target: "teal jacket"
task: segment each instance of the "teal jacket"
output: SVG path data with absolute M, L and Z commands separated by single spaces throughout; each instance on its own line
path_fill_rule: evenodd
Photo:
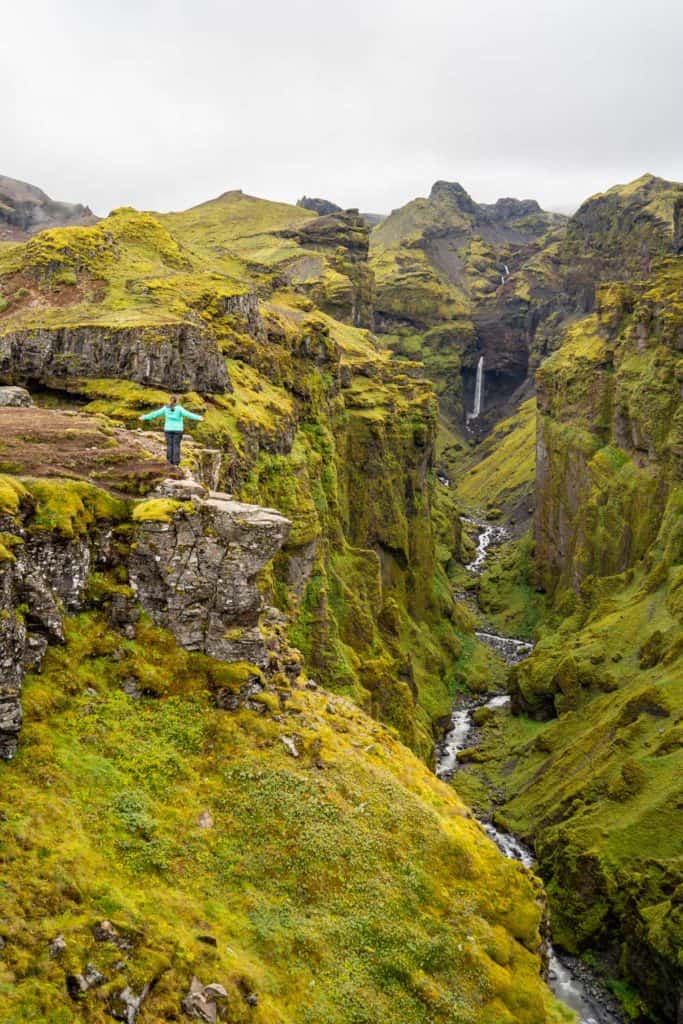
M 176 404 L 173 408 L 165 405 L 159 409 L 149 413 L 139 418 L 146 421 L 160 417 L 163 413 L 165 417 L 164 426 L 164 431 L 183 431 L 183 419 L 187 418 L 191 420 L 198 421 L 203 420 L 202 416 L 195 414 L 185 409 L 180 404 Z

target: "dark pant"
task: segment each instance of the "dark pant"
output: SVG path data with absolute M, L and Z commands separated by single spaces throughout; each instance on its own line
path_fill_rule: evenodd
M 173 465 L 179 465 L 181 453 L 181 443 L 183 435 L 183 431 L 165 431 L 167 450 L 167 461 Z

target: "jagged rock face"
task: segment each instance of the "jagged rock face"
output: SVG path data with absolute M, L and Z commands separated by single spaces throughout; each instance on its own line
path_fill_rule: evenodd
M 186 649 L 203 651 L 223 661 L 265 662 L 265 645 L 257 623 L 262 600 L 258 587 L 259 572 L 281 547 L 289 533 L 290 522 L 275 511 L 231 501 L 219 493 L 205 500 L 206 488 L 189 481 L 167 481 L 166 494 L 173 494 L 172 505 L 187 510 L 169 524 L 151 521 L 138 524 L 136 542 L 127 554 L 105 523 L 76 538 L 64 538 L 54 531 L 31 532 L 30 509 L 25 509 L 19 518 L 1 517 L 2 536 L 11 538 L 11 555 L 0 562 L 0 757 L 9 758 L 15 753 L 22 720 L 21 689 L 25 670 L 39 668 L 48 644 L 64 642 L 63 616 L 87 607 L 90 571 L 127 567 L 141 605 L 158 624 L 168 627 Z M 130 634 L 140 613 L 131 597 L 115 591 L 108 601 L 110 623 Z
M 680 211 L 683 200 L 683 186 L 648 174 L 627 186 L 618 186 L 586 200 L 568 222 L 565 249 L 568 257 L 580 255 L 584 260 L 589 259 L 592 269 L 598 272 L 598 279 L 616 280 L 648 272 L 654 256 L 675 253 L 680 242 Z
M 170 523 L 148 521 L 139 525 L 130 560 L 130 578 L 140 603 L 156 623 L 170 629 L 181 646 L 191 651 L 201 651 L 221 660 L 264 664 L 267 650 L 257 625 L 262 600 L 257 583 L 258 573 L 285 543 L 291 524 L 278 512 L 234 501 L 226 495 L 214 492 L 205 500 L 198 500 L 193 507 L 175 514 Z
M 499 198 L 494 204 L 480 204 L 480 207 L 486 210 L 492 219 L 507 222 L 518 218 L 543 213 L 542 209 L 536 200 L 520 200 L 510 197 Z
M 46 228 L 70 225 L 86 225 L 95 223 L 98 219 L 87 206 L 53 201 L 40 189 L 24 182 L 0 175 L 0 238 L 19 239 Z
M 266 341 L 266 329 L 260 313 L 257 293 L 250 291 L 240 294 L 222 298 L 214 310 L 236 329 L 245 332 L 257 341 Z
M 569 220 L 561 252 L 563 270 L 562 285 L 575 311 L 591 312 L 595 304 L 596 290 L 602 281 L 617 281 L 641 278 L 649 274 L 657 257 L 678 252 L 680 247 L 680 212 L 683 207 L 683 184 L 668 181 L 648 174 L 628 185 L 615 187 L 586 200 Z
M 477 205 L 460 183 L 440 180 L 434 183 L 431 189 L 429 199 L 434 200 L 445 199 L 455 204 L 458 208 L 467 213 L 476 214 L 477 210 Z
M 21 529 L 16 535 L 24 542 L 14 548 L 14 559 L 1 562 L 0 575 L 0 756 L 6 759 L 14 755 L 22 721 L 21 690 L 25 670 L 40 666 L 48 642 L 62 643 L 64 638 L 62 620 L 63 610 L 74 611 L 80 606 L 91 563 L 91 549 L 84 541 L 65 541 L 53 536 L 32 536 Z M 2 524 L 5 532 L 14 533 L 17 529 L 10 520 Z
M 52 330 L 29 330 L 10 333 L 0 337 L 0 379 L 14 382 L 37 381 L 46 386 L 61 386 L 79 378 L 120 378 L 151 386 L 180 391 L 195 390 L 201 393 L 215 393 L 232 390 L 224 360 L 214 338 L 190 326 L 178 324 L 147 328 L 66 327 Z

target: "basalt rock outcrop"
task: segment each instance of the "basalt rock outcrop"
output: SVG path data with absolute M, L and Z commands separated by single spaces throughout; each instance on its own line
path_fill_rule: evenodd
M 14 755 L 22 722 L 21 693 L 24 672 L 39 667 L 48 644 L 64 642 L 63 615 L 80 607 L 92 562 L 92 546 L 83 539 L 64 540 L 48 535 L 31 535 L 4 515 L 1 522 L 7 555 L 0 564 L 0 666 L 2 673 L 0 684 L 0 757 L 7 759 Z
M 231 384 L 224 361 L 214 337 L 186 324 L 139 328 L 71 327 L 17 331 L 0 336 L 0 380 L 13 383 L 32 382 L 63 389 L 80 378 L 122 378 L 153 387 L 179 391 L 193 390 L 204 393 L 229 392 Z
M 126 505 L 86 484 L 79 490 L 60 490 L 60 482 L 42 484 L 40 495 L 49 504 L 42 513 L 29 489 L 21 487 L 9 495 L 15 506 L 0 518 L 2 545 L 0 565 L 0 757 L 9 758 L 15 753 L 22 720 L 21 693 L 24 671 L 39 668 L 48 644 L 64 642 L 64 616 L 89 607 L 94 596 L 104 594 L 112 623 L 132 636 L 141 608 L 175 635 L 179 644 L 189 650 L 201 651 L 223 661 L 265 662 L 265 644 L 257 623 L 263 602 L 258 586 L 259 573 L 283 545 L 291 524 L 275 511 L 233 501 L 226 495 L 208 492 L 202 485 L 170 480 L 164 493 L 177 496 L 148 499 L 136 507 L 132 543 L 126 539 Z M 52 499 L 63 507 L 74 501 L 74 518 L 61 520 L 58 513 L 48 513 Z M 131 586 L 109 584 L 104 577 L 112 571 L 128 578 Z
M 259 573 L 285 543 L 292 524 L 276 511 L 235 501 L 221 492 L 210 492 L 204 498 L 192 497 L 189 503 L 169 508 L 166 522 L 144 517 L 155 512 L 154 502 L 168 499 L 153 499 L 138 509 L 139 517 L 129 564 L 130 582 L 141 605 L 158 625 L 170 629 L 181 646 L 190 651 L 201 651 L 223 661 L 243 661 L 262 666 L 266 658 L 266 646 L 257 624 L 263 601 L 258 586 Z

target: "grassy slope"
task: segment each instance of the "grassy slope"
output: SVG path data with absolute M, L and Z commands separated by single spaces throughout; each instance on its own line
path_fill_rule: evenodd
M 457 482 L 457 492 L 464 506 L 474 511 L 490 509 L 512 509 L 526 499 L 532 500 L 535 472 L 536 418 L 536 401 L 532 398 L 524 402 L 513 416 L 497 424 L 492 431 L 476 449 L 477 462 L 469 467 Z
M 181 1020 L 179 1004 L 192 976 L 226 985 L 229 1020 L 261 1022 L 445 1022 L 465 1024 L 536 1024 L 566 1020 L 538 978 L 539 909 L 535 884 L 525 871 L 500 856 L 455 796 L 386 731 L 349 703 L 301 688 L 260 695 L 265 713 L 216 711 L 208 696 L 214 687 L 240 685 L 240 668 L 182 652 L 164 632 L 142 625 L 136 641 L 123 640 L 92 613 L 70 620 L 66 647 L 50 650 L 42 675 L 30 678 L 25 689 L 26 723 L 17 760 L 1 766 L 4 895 L 2 932 L 6 942 L 0 969 L 3 1024 L 39 1019 L 54 1024 L 107 1021 L 117 992 L 129 984 L 135 992 L 156 979 L 138 1020 Z M 65 974 L 81 972 L 88 961 L 95 964 L 107 981 L 74 1003 L 66 993 Z M 107 918 L 131 947 L 94 941 L 92 926 Z M 134 701 L 121 691 L 130 676 L 155 697 Z M 47 944 L 58 934 L 65 936 L 66 952 L 51 959 Z M 302 755 L 295 761 L 281 737 L 296 737 Z M 198 819 L 208 810 L 212 826 L 201 828 Z

